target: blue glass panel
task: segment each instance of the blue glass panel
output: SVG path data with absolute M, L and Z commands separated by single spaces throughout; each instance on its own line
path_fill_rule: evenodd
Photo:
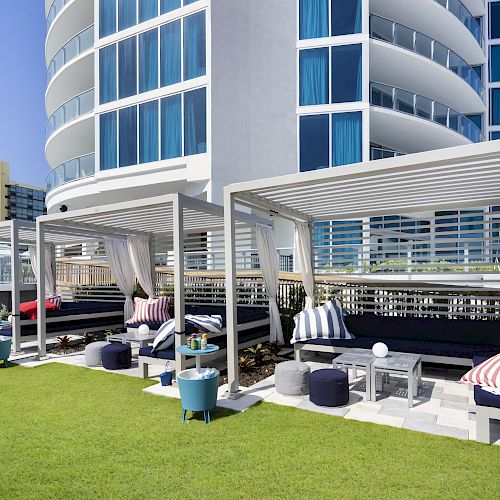
M 119 166 L 122 167 L 137 164 L 137 106 L 133 106 L 119 110 Z
M 206 46 L 205 23 L 205 12 L 203 11 L 185 18 L 184 21 L 184 80 L 186 80 L 202 76 L 206 74 Z
M 306 171 L 319 169 L 329 167 L 329 115 L 313 115 L 311 116 L 304 116 L 300 117 L 300 171 Z
M 194 2 L 198 0 L 184 0 L 184 6 L 194 3 Z
M 475 66 L 471 66 L 472 70 L 476 73 L 480 80 L 482 80 L 482 67 L 481 65 L 477 65 Z
M 490 39 L 500 38 L 500 2 L 491 2 L 490 5 Z
M 329 36 L 328 27 L 328 0 L 300 0 L 299 7 L 299 38 L 304 39 L 319 38 Z
M 182 130 L 181 95 L 179 94 L 161 100 L 161 159 L 177 158 L 182 156 Z
M 118 47 L 118 64 L 119 96 L 120 99 L 137 94 L 137 86 L 136 45 L 136 37 L 133 37 L 119 42 Z
M 122 30 L 135 25 L 137 23 L 136 0 L 118 0 L 118 30 Z
M 495 88 L 490 90 L 490 119 L 491 125 L 500 125 L 500 88 Z
M 140 93 L 149 91 L 158 88 L 158 33 L 157 29 L 154 29 L 139 35 L 139 91 Z
M 160 54 L 161 60 L 160 64 L 161 84 L 162 87 L 176 83 L 181 81 L 181 25 L 179 20 L 165 25 L 160 28 Z
M 148 20 L 158 16 L 158 0 L 139 0 L 139 21 L 140 23 Z
M 181 7 L 181 0 L 161 0 L 160 7 L 160 13 L 163 14 L 171 11 Z
M 332 14 L 332 34 L 333 36 L 357 33 L 360 33 L 362 29 L 362 13 L 361 0 L 332 0 L 331 4 Z
M 100 115 L 100 135 L 99 139 L 100 145 L 100 170 L 112 169 L 117 167 L 117 128 L 116 111 Z
M 332 115 L 332 166 L 339 166 L 354 163 L 362 162 L 362 112 L 350 112 L 348 113 L 336 113 Z
M 500 138 L 500 131 L 495 131 L 497 132 L 491 132 L 490 136 L 490 140 L 499 140 Z
M 490 81 L 495 82 L 500 81 L 500 45 L 492 45 L 490 48 Z
M 139 163 L 145 163 L 155 161 L 157 161 L 159 156 L 159 142 L 158 119 L 158 101 L 153 101 L 139 105 Z
M 115 44 L 102 48 L 99 52 L 99 94 L 100 104 L 102 104 L 116 100 L 116 44 Z
M 116 0 L 100 0 L 99 7 L 99 34 L 100 38 L 102 38 L 116 32 Z
M 207 151 L 206 136 L 206 89 L 203 88 L 184 93 L 184 130 L 185 156 L 203 153 Z
M 475 114 L 471 115 L 465 115 L 468 119 L 472 121 L 481 131 L 482 129 L 482 115 L 480 114 Z
M 352 45 L 332 46 L 332 67 L 331 71 L 332 75 L 332 103 L 360 101 L 362 98 L 362 66 L 361 43 Z
M 328 48 L 301 50 L 299 54 L 300 88 L 300 106 L 307 105 L 328 104 L 328 81 L 329 77 L 328 58 Z

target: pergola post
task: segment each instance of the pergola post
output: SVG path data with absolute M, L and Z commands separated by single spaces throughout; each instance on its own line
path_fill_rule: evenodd
M 185 369 L 186 362 L 185 357 L 177 352 L 177 348 L 185 343 L 185 317 L 184 274 L 185 269 L 184 262 L 184 228 L 183 205 L 183 200 L 182 196 L 177 195 L 173 203 L 173 236 L 174 258 L 174 305 L 175 329 L 176 333 L 175 338 L 175 345 L 176 377 L 180 371 Z
M 14 352 L 19 353 L 21 350 L 21 335 L 20 312 L 20 296 L 21 278 L 19 252 L 19 228 L 17 220 L 12 220 L 10 230 L 11 228 L 11 233 L 10 237 L 11 241 L 11 294 L 12 326 L 12 335 Z
M 45 230 L 44 224 L 37 219 L 36 228 L 36 234 L 37 270 L 37 300 L 37 334 L 38 356 L 40 359 L 46 356 L 46 330 L 45 285 Z
M 314 225 L 311 221 L 308 225 L 310 237 L 310 246 L 311 264 L 311 268 L 313 279 L 314 286 L 313 289 L 313 308 L 316 304 L 316 285 L 315 272 L 314 249 Z
M 153 289 L 153 295 L 156 296 L 156 275 L 155 254 L 155 239 L 152 235 L 149 239 L 150 258 L 151 264 L 151 273 Z
M 226 283 L 226 320 L 227 342 L 227 360 L 228 382 L 228 397 L 232 399 L 238 398 L 239 388 L 238 351 L 237 308 L 237 291 L 236 268 L 235 243 L 235 211 L 233 195 L 226 191 L 224 197 L 224 221 L 225 243 Z

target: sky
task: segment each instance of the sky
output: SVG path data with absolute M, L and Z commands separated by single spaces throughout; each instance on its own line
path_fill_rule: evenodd
M 44 58 L 45 29 L 44 0 L 15 0 L 2 2 L 2 8 L 0 16 L 0 160 L 10 163 L 11 169 L 11 180 L 44 186 L 49 169 L 44 153 L 46 116 L 44 102 L 46 70 Z

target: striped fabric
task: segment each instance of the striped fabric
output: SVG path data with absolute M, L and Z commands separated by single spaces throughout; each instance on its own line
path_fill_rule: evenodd
M 171 299 L 172 298 L 164 296 L 156 299 L 144 299 L 136 297 L 134 300 L 134 316 L 128 320 L 126 324 L 141 323 L 151 324 L 154 323 L 158 323 L 162 324 L 168 321 L 170 318 L 168 311 Z
M 478 365 L 462 376 L 460 382 L 478 385 L 489 392 L 500 395 L 500 353 L 499 353 Z
M 55 295 L 52 295 L 48 297 L 47 297 L 46 301 L 51 303 L 52 304 L 58 308 L 56 309 L 60 309 L 62 304 L 62 296 L 59 294 Z
M 336 300 L 326 302 L 323 306 L 305 310 L 295 316 L 295 326 L 291 343 L 300 342 L 304 342 L 314 339 L 350 339 L 355 338 L 348 331 L 344 323 L 342 309 L 340 302 Z
M 218 315 L 211 316 L 205 315 L 185 315 L 185 322 L 193 325 L 202 332 L 208 332 L 218 334 L 222 333 L 222 317 Z M 170 319 L 161 326 L 153 342 L 152 353 L 170 348 L 173 344 L 175 339 L 175 319 Z

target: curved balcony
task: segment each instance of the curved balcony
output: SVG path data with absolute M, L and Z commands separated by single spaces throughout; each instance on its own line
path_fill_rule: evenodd
M 390 150 L 384 148 L 372 146 L 370 146 L 370 160 L 375 160 L 395 157 L 404 155 L 406 154 L 398 151 Z
M 46 140 L 58 129 L 67 123 L 79 117 L 92 112 L 94 108 L 94 90 L 93 88 L 69 100 L 54 112 L 47 122 L 46 131 Z
M 54 0 L 47 14 L 46 26 L 48 31 L 54 20 L 65 5 L 71 1 L 72 0 Z
M 58 166 L 51 170 L 47 177 L 47 192 L 63 184 L 73 181 L 91 176 L 95 174 L 95 153 L 91 153 L 70 160 Z
M 467 28 L 472 34 L 481 47 L 485 44 L 481 27 L 474 17 L 463 3 L 459 0 L 435 0 L 435 1 L 457 17 Z
M 46 83 L 48 85 L 56 73 L 65 65 L 82 53 L 92 48 L 93 48 L 94 36 L 94 26 L 92 25 L 84 30 L 74 37 L 59 50 L 48 66 Z
M 484 87 L 480 77 L 473 68 L 454 52 L 435 40 L 413 29 L 380 16 L 374 15 L 370 15 L 370 36 L 375 39 L 384 41 L 413 52 L 429 59 L 446 68 L 454 73 L 464 80 L 478 95 L 484 103 L 485 95 Z
M 370 82 L 370 105 L 376 106 L 411 115 L 420 119 L 426 120 L 442 126 L 461 135 L 469 141 L 475 143 L 483 141 L 484 137 L 481 131 L 471 120 L 452 109 L 436 101 L 412 92 L 376 82 Z

